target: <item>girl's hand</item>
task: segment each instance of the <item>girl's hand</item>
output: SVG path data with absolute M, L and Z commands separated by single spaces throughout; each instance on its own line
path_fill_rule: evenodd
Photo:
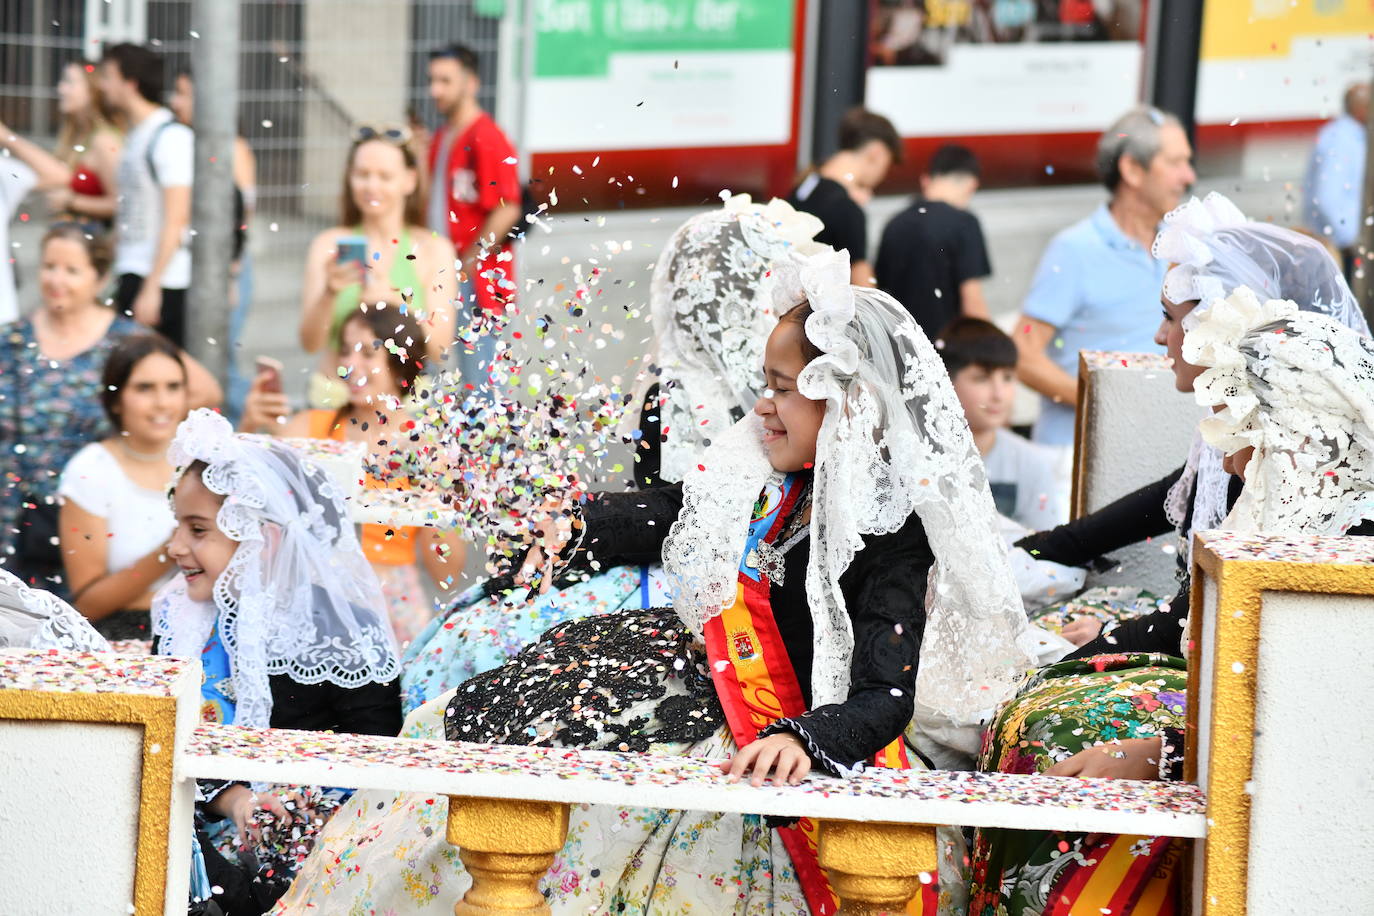
M 531 521 L 536 538 L 515 578 L 515 585 L 537 589 L 538 594 L 548 593 L 553 580 L 556 561 L 572 539 L 573 523 L 565 502 L 558 500 L 548 500 Z
M 1093 615 L 1078 616 L 1063 626 L 1061 630 L 1061 635 L 1076 647 L 1082 647 L 1094 639 L 1101 633 L 1103 626 L 1102 622 Z
M 1150 780 L 1158 780 L 1160 776 L 1159 762 L 1162 754 L 1162 738 L 1156 737 L 1140 739 L 1125 739 L 1088 748 L 1056 764 L 1045 771 L 1045 775 L 1060 776 L 1073 776 L 1081 778 L 1104 778 Z
M 236 784 L 226 789 L 217 796 L 211 806 L 214 810 L 231 819 L 238 831 L 239 842 L 245 847 L 257 844 L 261 839 L 261 829 L 254 821 L 254 812 L 260 809 L 269 813 L 280 821 L 288 821 L 292 818 L 280 798 L 273 794 L 257 795 L 244 785 Z
M 811 757 L 800 740 L 792 733 L 779 733 L 752 741 L 736 753 L 734 757 L 719 764 L 721 769 L 728 774 L 728 781 L 736 784 L 744 774 L 752 771 L 751 785 L 758 787 L 763 785 L 771 773 L 773 785 L 797 785 L 809 774 L 812 764 Z

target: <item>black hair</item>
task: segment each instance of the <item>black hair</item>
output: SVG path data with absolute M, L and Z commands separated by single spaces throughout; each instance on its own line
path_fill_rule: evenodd
M 880 142 L 889 149 L 894 163 L 901 163 L 904 152 L 901 138 L 891 121 L 884 116 L 860 107 L 849 109 L 842 119 L 839 130 L 839 148 L 845 151 L 856 151 L 873 141 Z
M 464 69 L 474 75 L 479 75 L 479 64 L 477 54 L 470 48 L 461 44 L 454 43 L 440 48 L 430 53 L 429 60 L 451 59 L 455 61 Z
M 362 323 L 373 337 L 373 347 L 386 350 L 387 362 L 401 395 L 408 396 L 414 393 L 414 386 L 425 360 L 424 341 L 425 337 L 413 315 L 393 302 L 384 307 L 378 303 L 365 311 L 360 308 L 350 314 L 340 327 L 340 352 L 343 352 L 342 329 L 350 324 Z M 397 341 L 395 349 L 385 349 L 387 339 Z
M 204 460 L 200 459 L 196 459 L 186 466 L 179 479 L 183 479 L 192 476 L 203 481 L 203 472 L 209 468 L 209 464 Z M 224 499 L 220 494 L 212 494 L 219 498 Z
M 140 95 L 149 102 L 159 105 L 163 102 L 165 71 L 162 55 L 146 47 L 129 43 L 120 43 L 106 49 L 102 58 L 102 63 L 114 62 L 124 79 L 134 81 Z
M 813 310 L 809 302 L 804 300 L 784 313 L 779 319 L 779 324 L 787 323 L 796 324 L 801 331 L 801 349 L 804 363 L 808 364 L 824 352 L 805 334 L 805 325 Z
M 978 158 L 968 147 L 955 144 L 945 144 L 938 148 L 930 159 L 926 170 L 928 175 L 932 177 L 954 174 L 970 175 L 976 179 L 981 178 L 981 168 Z
M 967 317 L 958 317 L 949 322 L 940 332 L 935 344 L 951 378 L 964 368 L 974 364 L 987 370 L 1000 369 L 1014 369 L 1019 358 L 1013 339 L 991 322 L 979 318 Z
M 181 349 L 166 337 L 154 331 L 146 331 L 126 336 L 113 347 L 108 356 L 103 369 L 100 396 L 102 407 L 112 426 L 118 430 L 123 430 L 118 408 L 123 391 L 135 367 L 145 358 L 154 354 L 162 354 L 176 361 L 183 371 L 183 380 L 186 375 L 186 368 Z

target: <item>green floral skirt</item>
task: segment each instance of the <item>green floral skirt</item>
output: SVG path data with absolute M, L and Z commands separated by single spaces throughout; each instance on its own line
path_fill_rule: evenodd
M 1178 897 L 1183 845 L 1169 838 L 1100 836 L 1089 843 L 1084 834 L 987 828 L 978 832 L 974 847 L 970 916 L 1068 916 L 1081 913 L 1144 916 L 1169 916 L 1180 911 Z M 1120 654 L 1060 662 L 1036 673 L 1001 711 L 986 735 L 979 768 L 986 772 L 1037 774 L 1089 747 L 1116 739 L 1147 738 L 1185 727 L 1187 674 L 1183 660 L 1159 654 Z

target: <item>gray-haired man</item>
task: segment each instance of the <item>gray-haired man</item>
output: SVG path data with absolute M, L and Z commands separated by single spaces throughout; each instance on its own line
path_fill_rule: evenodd
M 1138 107 L 1123 115 L 1100 137 L 1096 169 L 1112 197 L 1091 215 L 1057 234 L 1045 251 L 1013 333 L 1019 351 L 1018 376 L 1041 395 L 1041 412 L 1034 428 L 1034 441 L 1068 451 L 1073 441 L 1078 353 L 1080 349 L 1155 352 L 1153 336 L 1158 323 L 1160 289 L 1167 265 L 1155 261 L 1149 251 L 1162 216 L 1179 204 L 1196 177 L 1191 165 L 1192 149 L 1177 118 L 1152 107 Z

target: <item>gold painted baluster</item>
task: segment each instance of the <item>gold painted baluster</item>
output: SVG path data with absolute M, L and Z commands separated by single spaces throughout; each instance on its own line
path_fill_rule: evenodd
M 819 824 L 819 864 L 826 869 L 832 886 L 840 900 L 840 916 L 875 916 L 905 913 L 907 904 L 923 886 L 919 875 L 926 872 L 932 881 L 938 877 L 938 859 L 934 826 L 825 820 Z
M 569 810 L 568 804 L 450 796 L 446 838 L 457 850 L 474 883 L 454 909 L 455 916 L 544 916 L 551 911 L 538 888 L 539 880 L 544 876 L 564 842 L 568 830 Z

